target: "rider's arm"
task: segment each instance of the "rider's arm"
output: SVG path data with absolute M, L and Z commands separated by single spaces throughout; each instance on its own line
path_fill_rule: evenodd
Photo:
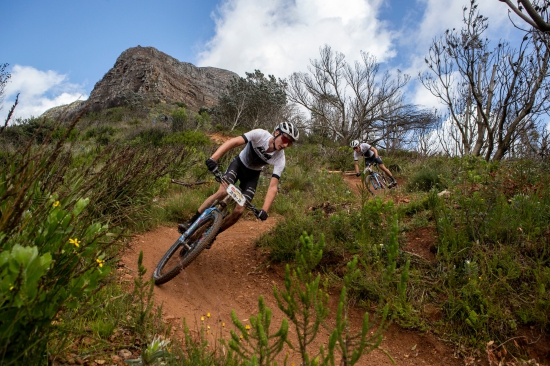
M 239 136 L 228 140 L 221 145 L 215 152 L 215 153 L 210 157 L 216 161 L 220 161 L 219 160 L 225 153 L 234 148 L 246 144 L 245 139 L 241 136 Z
M 262 209 L 266 212 L 268 212 L 277 194 L 278 190 L 278 185 L 279 179 L 275 177 L 272 177 L 270 181 L 270 182 L 264 202 Z
M 374 158 L 378 157 L 379 156 L 378 153 L 377 149 L 372 146 L 371 145 L 370 149 L 374 154 Z
M 359 165 L 357 160 L 355 160 L 355 173 L 359 173 Z

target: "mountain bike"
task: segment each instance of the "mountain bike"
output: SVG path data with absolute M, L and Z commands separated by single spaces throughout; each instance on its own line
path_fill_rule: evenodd
M 370 193 L 374 195 L 376 190 L 382 190 L 388 188 L 391 181 L 384 172 L 379 171 L 378 167 L 376 163 L 368 163 L 365 167 L 363 174 L 366 176 L 364 181 L 366 186 Z M 375 169 L 373 169 L 373 164 L 374 166 Z
M 221 172 L 217 169 L 214 173 L 215 179 L 226 187 L 227 196 L 221 200 L 217 200 L 199 216 L 197 220 L 182 234 L 163 256 L 157 265 L 152 275 L 156 285 L 160 285 L 172 279 L 191 263 L 198 255 L 214 241 L 222 225 L 223 220 L 230 212 L 230 204 L 233 200 L 239 205 L 244 206 L 253 211 L 256 216 L 261 211 L 248 202 L 238 187 L 225 181 Z

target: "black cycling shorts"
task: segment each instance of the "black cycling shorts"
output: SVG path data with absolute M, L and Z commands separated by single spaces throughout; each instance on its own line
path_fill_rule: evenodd
M 234 185 L 236 181 L 239 181 L 239 187 L 241 191 L 246 198 L 248 202 L 251 202 L 254 197 L 259 178 L 261 171 L 253 170 L 246 167 L 242 162 L 238 156 L 236 156 L 229 166 L 227 170 L 224 175 L 225 180 L 230 183 Z
M 370 165 L 371 165 L 374 163 L 378 164 L 379 165 L 383 164 L 383 162 L 380 156 L 376 157 L 376 159 L 374 156 L 367 158 L 366 156 L 365 159 L 365 166 Z

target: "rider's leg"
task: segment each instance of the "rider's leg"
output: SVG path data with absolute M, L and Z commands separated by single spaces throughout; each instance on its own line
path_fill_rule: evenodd
M 391 172 L 385 166 L 380 156 L 375 157 L 377 158 L 372 158 L 373 160 L 387 176 L 389 176 L 393 183 L 396 183 L 396 181 L 393 176 Z
M 391 181 L 395 181 L 395 180 L 392 174 L 389 170 L 389 169 L 386 168 L 384 164 L 379 164 L 379 166 L 386 174 L 387 175 L 393 180 Z
M 232 212 L 227 216 L 225 217 L 219 230 L 218 235 L 230 227 L 237 222 L 244 212 L 245 207 L 244 206 L 236 205 Z M 214 243 L 214 241 L 207 246 L 206 245 L 206 249 L 210 249 Z
M 387 176 L 389 176 L 392 181 L 391 186 L 390 188 L 396 185 L 397 185 L 397 183 L 395 179 L 391 173 L 389 169 L 386 168 L 384 164 L 379 164 L 378 166 L 385 172 Z
M 225 218 L 219 231 L 219 233 L 220 233 L 224 231 L 236 223 L 240 218 L 243 215 L 245 208 L 244 206 L 236 205 L 236 206 L 232 212 Z
M 183 234 L 204 211 L 205 210 L 212 205 L 212 204 L 216 199 L 220 200 L 224 198 L 227 194 L 225 189 L 223 185 L 220 185 L 218 191 L 206 199 L 198 209 L 194 216 L 182 224 L 178 224 L 178 231 Z
M 201 205 L 198 209 L 198 212 L 201 213 L 213 204 L 213 203 L 216 199 L 220 200 L 224 198 L 227 195 L 226 188 L 227 187 L 222 184 L 221 184 L 217 192 L 207 198 Z

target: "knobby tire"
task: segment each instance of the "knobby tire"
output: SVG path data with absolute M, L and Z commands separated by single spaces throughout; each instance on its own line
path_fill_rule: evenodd
M 379 175 L 381 182 L 384 184 L 385 188 L 388 188 L 390 183 L 393 181 L 387 176 L 385 172 L 381 172 Z
M 153 273 L 153 277 L 156 285 L 162 284 L 172 279 L 177 275 L 195 259 L 215 238 L 222 224 L 223 218 L 220 212 L 216 211 L 212 211 L 211 215 L 184 241 L 193 248 L 186 250 L 179 238 L 163 256 L 156 267 Z M 175 254 L 177 257 L 172 258 Z
M 368 175 L 365 180 L 366 180 L 366 184 L 367 188 L 372 195 L 375 195 L 376 187 L 377 183 L 375 177 L 372 175 Z M 381 187 L 377 188 L 382 190 L 387 188 L 387 181 L 383 175 L 382 174 L 378 174 L 378 180 L 380 184 L 380 186 Z

